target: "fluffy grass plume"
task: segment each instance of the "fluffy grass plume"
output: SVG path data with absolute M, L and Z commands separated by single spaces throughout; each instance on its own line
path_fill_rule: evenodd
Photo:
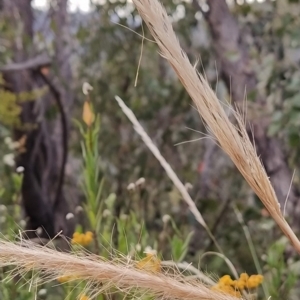
M 54 279 L 60 278 L 61 276 L 73 278 L 73 280 L 86 281 L 88 286 L 95 286 L 90 292 L 94 295 L 115 290 L 127 293 L 133 293 L 142 295 L 146 293 L 158 298 L 171 299 L 196 300 L 237 300 L 235 297 L 214 291 L 198 280 L 189 280 L 174 270 L 168 274 L 161 272 L 149 272 L 145 270 L 137 268 L 137 262 L 126 258 L 119 258 L 114 261 L 108 261 L 98 256 L 85 254 L 81 255 L 70 254 L 61 252 L 45 247 L 39 246 L 30 242 L 23 241 L 19 244 L 0 240 L 0 266 L 16 266 L 16 272 L 41 271 L 42 281 L 48 281 Z
M 231 123 L 215 94 L 205 79 L 191 64 L 186 54 L 181 48 L 177 38 L 173 30 L 171 22 L 163 6 L 156 0 L 132 0 L 157 43 L 161 51 L 161 55 L 170 63 L 195 104 L 201 116 L 211 132 L 216 138 L 222 149 L 227 153 L 243 176 L 248 183 L 263 203 L 270 214 L 284 233 L 289 239 L 296 250 L 300 253 L 300 242 L 284 218 L 274 190 L 271 184 L 264 168 L 248 136 L 243 119 L 237 112 L 233 112 L 237 122 L 236 127 Z

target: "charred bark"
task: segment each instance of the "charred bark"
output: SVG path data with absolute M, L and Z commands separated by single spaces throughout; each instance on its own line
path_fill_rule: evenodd
M 72 228 L 66 222 L 65 216 L 69 211 L 69 206 L 65 197 L 63 188 L 65 168 L 67 157 L 68 118 L 65 112 L 66 106 L 70 108 L 72 96 L 70 90 L 58 83 L 64 81 L 56 78 L 60 75 L 66 81 L 71 81 L 71 73 L 65 72 L 63 68 L 58 68 L 59 64 L 63 66 L 68 64 L 66 56 L 63 64 L 59 61 L 60 55 L 52 61 L 44 55 L 33 58 L 35 53 L 33 42 L 33 14 L 30 0 L 9 0 L 4 3 L 5 15 L 19 28 L 23 29 L 15 39 L 13 47 L 13 63 L 1 69 L 12 90 L 16 94 L 27 91 L 31 91 L 38 87 L 47 86 L 49 92 L 32 102 L 27 102 L 20 104 L 22 108 L 21 119 L 23 126 L 14 130 L 15 139 L 18 140 L 25 137 L 25 151 L 19 154 L 16 160 L 17 165 L 25 168 L 21 194 L 22 194 L 22 201 L 27 218 L 27 236 L 31 238 L 36 236 L 36 229 L 40 228 L 38 237 L 53 238 L 61 229 L 65 235 L 70 235 Z M 45 74 L 41 71 L 41 67 L 49 67 L 50 63 L 56 66 L 57 74 Z M 66 0 L 59 3 L 65 3 L 65 7 L 59 7 L 60 10 L 66 9 Z M 50 111 L 55 111 L 53 116 L 47 117 Z M 60 14 L 64 12 L 56 10 Z M 63 17 L 60 22 L 64 21 Z

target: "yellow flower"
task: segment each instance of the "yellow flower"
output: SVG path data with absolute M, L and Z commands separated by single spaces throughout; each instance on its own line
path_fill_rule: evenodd
M 80 236 L 82 234 L 78 232 L 74 232 L 73 234 L 73 238 L 76 238 Z
M 257 277 L 256 278 L 260 285 L 263 281 L 264 279 L 264 276 L 259 274 L 255 276 Z
M 136 264 L 137 268 L 152 272 L 160 272 L 161 268 L 161 262 L 154 253 L 147 253 L 145 258 L 144 258 Z
M 83 113 L 82 118 L 83 120 L 89 128 L 93 123 L 95 118 L 93 111 L 92 110 L 92 109 L 90 101 L 85 100 L 83 108 Z
M 86 295 L 82 294 L 82 296 L 81 294 L 79 300 L 89 300 L 90 298 Z
M 229 275 L 225 275 L 219 279 L 219 283 L 221 283 L 225 285 L 232 285 L 233 283 L 233 281 Z
M 71 241 L 72 244 L 82 244 L 82 240 L 83 234 L 76 232 L 74 234 L 73 232 L 73 237 Z
M 237 297 L 241 297 L 241 295 L 240 291 L 233 288 L 232 286 L 223 284 L 221 283 L 220 285 L 219 283 L 211 288 L 213 289 L 211 290 L 217 290 L 215 291 L 223 292 L 230 295 Z
M 236 289 L 243 290 L 244 290 L 245 286 L 245 282 L 244 281 L 239 279 L 240 280 L 235 280 L 233 281 L 233 285 Z
M 246 273 L 242 273 L 239 279 L 237 280 L 232 280 L 230 276 L 229 275 L 225 275 L 219 279 L 218 283 L 214 286 L 212 288 L 213 290 L 217 290 L 237 297 L 241 297 L 241 292 L 246 288 L 250 289 L 257 288 L 263 281 L 263 276 L 258 274 L 259 275 L 252 275 L 250 276 Z
M 263 276 L 258 274 L 259 275 L 251 275 L 249 279 L 248 280 L 246 285 L 248 289 L 257 288 L 263 281 Z
M 249 275 L 246 273 L 241 273 L 240 275 L 240 279 L 241 281 L 245 281 L 245 282 L 249 279 Z
M 93 240 L 93 233 L 89 231 L 87 232 L 86 233 L 83 238 L 83 244 L 84 246 L 88 246 Z
M 72 276 L 60 276 L 62 277 L 58 277 L 57 280 L 58 282 L 63 283 L 70 281 L 72 278 Z
M 72 244 L 76 244 L 84 246 L 88 246 L 93 240 L 93 233 L 90 231 L 85 232 L 87 233 L 83 233 L 75 232 L 73 233 L 73 237 L 71 241 Z

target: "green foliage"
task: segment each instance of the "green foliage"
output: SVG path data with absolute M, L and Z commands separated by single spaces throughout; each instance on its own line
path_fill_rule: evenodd
M 145 39 L 141 55 L 142 35 L 151 40 L 148 30 L 141 26 L 140 19 L 130 3 L 119 0 L 96 5 L 95 10 L 79 28 L 73 41 L 80 45 L 76 68 L 74 84 L 81 91 L 81 81 L 89 81 L 94 87 L 92 100 L 95 112 L 101 112 L 90 126 L 78 121 L 70 133 L 74 155 L 80 157 L 83 166 L 79 175 L 82 185 L 73 188 L 82 191 L 84 214 L 79 217 L 76 232 L 83 235 L 90 230 L 93 234 L 93 240 L 85 246 L 76 244 L 73 237 L 72 251 L 82 251 L 82 247 L 105 258 L 114 253 L 139 259 L 144 256 L 145 249 L 150 248 L 157 250 L 159 257 L 164 259 L 197 264 L 201 255 L 211 248 L 208 237 L 198 228 L 194 219 L 189 213 L 178 192 L 171 184 L 159 165 L 145 147 L 113 100 L 116 94 L 120 95 L 133 110 L 149 134 L 183 181 L 195 183 L 195 200 L 210 227 L 215 229 L 216 237 L 239 272 L 253 273 L 255 266 L 240 226 L 231 210 L 227 209 L 221 215 L 219 224 L 215 223 L 219 213 L 220 201 L 228 198 L 239 205 L 241 211 L 245 216 L 245 222 L 251 229 L 253 242 L 258 254 L 258 259 L 265 258 L 264 270 L 272 299 L 299 299 L 299 293 L 295 288 L 296 280 L 299 280 L 298 263 L 292 259 L 284 260 L 283 241 L 270 245 L 277 233 L 272 222 L 262 214 L 262 209 L 245 186 L 234 168 L 218 151 L 211 156 L 207 174 L 201 174 L 202 157 L 207 153 L 210 146 L 204 142 L 173 147 L 178 143 L 199 138 L 199 134 L 187 128 L 205 131 L 186 93 L 165 61 L 160 57 L 155 44 Z M 247 47 L 251 56 L 251 66 L 256 71 L 258 80 L 257 89 L 268 104 L 269 134 L 280 138 L 286 146 L 292 166 L 298 161 L 300 150 L 299 128 L 300 112 L 299 84 L 300 75 L 296 57 L 300 47 L 299 20 L 293 1 L 266 1 L 242 5 L 234 5 L 232 9 L 246 35 Z M 204 70 L 212 86 L 217 85 L 216 91 L 222 100 L 229 98 L 229 93 L 217 73 L 211 44 L 203 17 L 188 1 L 172 1 L 164 0 L 169 15 L 174 18 L 174 25 L 182 46 L 186 50 L 191 61 L 195 62 L 201 53 L 200 71 Z M 45 286 L 46 294 L 28 290 L 24 279 L 1 283 L 0 299 L 33 299 L 37 294 L 39 299 L 75 299 L 83 292 L 86 282 L 66 283 L 59 287 L 56 281 Z M 13 240 L 18 228 L 23 228 L 19 195 L 22 177 L 1 166 L 1 178 L 0 197 L 10 204 L 6 206 L 10 214 L 0 213 L 0 218 L 6 216 L 1 228 L 2 234 Z M 47 90 L 41 89 L 17 95 L 0 88 L 0 122 L 8 128 L 21 126 L 20 117 L 22 103 L 42 97 Z M 219 275 L 229 271 L 221 258 L 208 257 L 203 268 Z M 254 117 L 259 119 L 261 111 L 255 107 L 254 95 L 248 95 L 249 107 L 254 104 Z M 202 196 L 202 184 L 209 177 L 209 192 Z M 74 117 L 78 120 L 83 108 L 76 102 Z M 236 53 L 230 52 L 227 56 L 232 60 L 236 60 Z M 134 87 L 140 56 L 141 60 L 136 86 Z M 59 30 L 52 20 L 49 27 L 55 31 Z M 49 109 L 45 114 L 50 118 L 56 113 Z M 139 177 L 146 181 L 142 185 L 137 184 Z M 2 270 L 1 279 L 7 276 L 6 270 Z M 0 21 L 0 30 L 8 30 Z M 37 33 L 43 41 L 43 34 Z M 5 84 L 1 78 L 1 87 Z M 185 13 L 180 17 L 180 11 Z
M 176 262 L 180 262 L 184 260 L 188 251 L 189 244 L 193 235 L 193 232 L 191 232 L 184 238 L 178 229 L 174 221 L 172 219 L 171 221 L 172 227 L 174 230 L 174 234 L 171 239 L 170 237 L 169 239 L 170 241 L 170 245 L 172 253 L 172 259 Z
M 22 174 L 12 173 L 11 176 L 12 184 L 13 190 L 12 188 L 11 195 L 12 201 L 10 205 L 6 205 L 0 204 L 0 224 L 1 238 L 4 238 L 8 240 L 15 240 L 18 236 L 20 230 L 24 230 L 25 224 L 25 220 L 21 219 L 20 191 L 23 177 Z M 22 277 L 18 275 L 14 277 L 11 273 L 12 269 L 8 267 L 0 268 L 0 299 L 4 299 L 29 300 L 33 298 L 36 292 L 35 290 L 28 290 L 28 288 L 24 288 L 24 284 L 33 277 L 33 274 L 27 274 L 26 276 Z M 4 193 L 5 189 L 2 184 L 0 187 L 0 197 L 2 197 Z
M 299 278 L 299 263 L 292 260 L 286 260 L 285 255 L 285 251 L 288 240 L 284 237 L 271 245 L 266 254 L 266 277 L 267 283 L 269 287 L 270 296 L 275 300 L 284 299 L 290 299 L 293 294 L 295 286 Z
M 1 98 L 0 107 L 0 118 L 1 122 L 4 126 L 17 128 L 25 125 L 21 123 L 20 117 L 22 109 L 20 105 L 25 102 L 32 101 L 36 100 L 37 98 L 41 97 L 49 90 L 45 87 L 39 89 L 35 89 L 29 92 L 23 92 L 16 94 L 2 88 L 0 88 L 0 100 Z M 0 87 L 6 86 L 4 81 L 1 73 L 0 74 Z

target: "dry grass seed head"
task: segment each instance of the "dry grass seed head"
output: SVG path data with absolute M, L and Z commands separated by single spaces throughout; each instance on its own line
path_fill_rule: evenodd
M 233 300 L 238 298 L 228 295 L 213 291 L 207 286 L 198 280 L 186 280 L 184 276 L 174 270 L 173 274 L 157 273 L 148 272 L 144 270 L 137 269 L 135 260 L 128 264 L 128 260 L 119 258 L 115 261 L 107 261 L 100 257 L 91 254 L 83 253 L 80 255 L 65 253 L 24 241 L 20 244 L 0 240 L 0 266 L 15 266 L 18 272 L 27 273 L 30 269 L 43 274 L 41 280 L 42 282 L 56 279 L 63 275 L 72 277 L 75 280 L 83 280 L 88 282 L 88 287 L 97 286 L 97 289 L 92 288 L 90 295 L 95 295 L 104 292 L 111 292 L 112 287 L 113 288 L 126 293 L 131 292 L 140 292 L 149 294 L 157 297 L 161 297 L 170 299 L 203 300 Z
M 197 72 L 190 63 L 187 56 L 181 48 L 172 27 L 172 25 L 166 12 L 160 3 L 156 0 L 132 0 L 160 48 L 161 54 L 171 65 L 194 102 L 201 116 L 218 141 L 222 149 L 228 154 L 248 183 L 258 196 L 286 236 L 290 239 L 296 250 L 300 253 L 300 242 L 282 215 L 278 201 L 265 170 L 260 161 L 246 131 L 242 117 L 236 111 L 234 115 L 237 122 L 237 128 L 232 124 L 226 114 L 215 94 L 203 76 Z

